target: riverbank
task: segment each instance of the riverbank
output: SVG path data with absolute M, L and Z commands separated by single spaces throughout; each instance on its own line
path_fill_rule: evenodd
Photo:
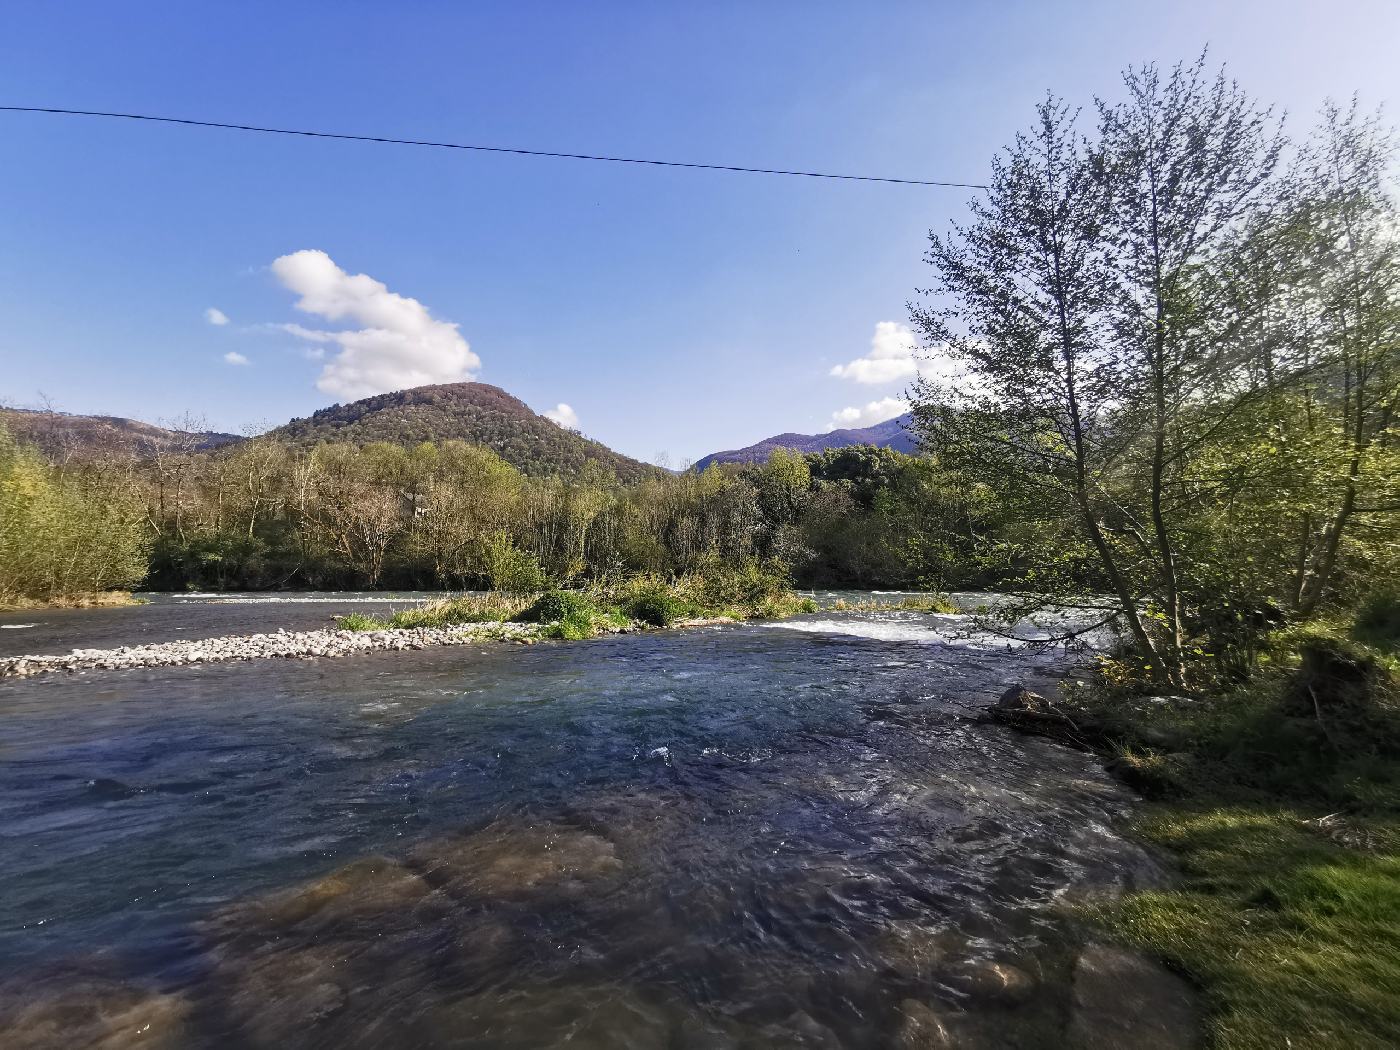
M 9 597 L 0 602 L 0 612 L 34 611 L 49 609 L 77 609 L 119 607 L 142 604 L 142 599 L 136 597 L 129 591 L 113 591 L 79 592 L 43 600 Z
M 1191 697 L 1153 697 L 1106 685 L 1051 700 L 1009 691 L 992 720 L 1098 752 L 1114 772 L 1148 798 L 1133 827 L 1139 838 L 1171 856 L 1182 877 L 1175 887 L 1138 893 L 1089 909 L 1087 919 L 1110 937 L 1159 958 L 1203 988 L 1211 1046 L 1222 1050 L 1263 1050 L 1283 1046 L 1356 1050 L 1400 1046 L 1400 715 L 1393 658 L 1341 635 L 1317 633 L 1279 639 L 1266 667 L 1251 685 L 1227 692 Z

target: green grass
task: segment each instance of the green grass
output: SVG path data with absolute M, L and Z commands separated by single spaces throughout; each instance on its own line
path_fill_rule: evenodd
M 1154 801 L 1146 806 L 1136 831 L 1174 858 L 1183 880 L 1171 890 L 1136 894 L 1095 909 L 1091 917 L 1119 939 L 1157 956 L 1198 982 L 1207 998 L 1210 1045 L 1221 1050 L 1380 1048 L 1400 1045 L 1400 712 L 1391 660 L 1337 633 L 1308 630 L 1281 635 L 1267 670 L 1243 688 L 1193 701 L 1154 705 L 1128 688 L 1105 688 L 1069 700 L 1113 745 L 1114 768 Z
M 357 613 L 339 617 L 338 622 L 342 629 L 358 631 L 417 628 L 421 627 L 436 628 L 474 623 L 502 622 L 517 618 L 528 603 L 528 599 L 497 592 L 490 592 L 442 599 L 396 612 L 387 617 L 379 618 Z
M 540 624 L 542 637 L 579 640 L 633 625 L 662 628 L 690 619 L 727 618 L 731 619 L 780 618 L 816 610 L 816 602 L 792 593 L 783 577 L 752 567 L 706 571 L 669 580 L 656 576 L 641 576 L 581 591 L 549 590 L 532 597 L 493 593 L 444 599 L 378 618 L 358 613 L 337 618 L 341 628 L 356 631 L 451 626 L 469 623 L 513 621 Z
M 1122 939 L 1159 957 L 1196 980 L 1206 990 L 1210 1044 L 1220 1050 L 1273 1050 L 1280 1047 L 1359 1050 L 1400 1046 L 1400 860 L 1394 853 L 1400 834 L 1400 822 L 1382 817 L 1331 818 L 1315 810 L 1254 805 L 1218 805 L 1208 798 L 1177 804 L 1153 804 L 1138 828 L 1145 838 L 1171 851 L 1184 875 L 1181 886 L 1170 891 L 1135 894 L 1102 909 L 1096 917 Z

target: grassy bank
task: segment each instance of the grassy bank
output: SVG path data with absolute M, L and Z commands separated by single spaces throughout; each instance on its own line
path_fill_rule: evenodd
M 388 628 L 439 627 L 494 621 L 540 623 L 544 637 L 578 640 L 625 628 L 662 628 L 693 620 L 780 618 L 817 609 L 813 600 L 796 595 L 780 576 L 756 570 L 736 570 L 684 576 L 672 581 L 647 575 L 579 590 L 553 590 L 531 595 L 490 594 L 455 597 L 404 610 L 382 619 L 356 613 L 339 619 L 342 627 L 352 630 L 379 630 Z
M 1207 999 L 1211 1045 L 1226 1050 L 1277 1048 L 1379 1048 L 1400 1045 L 1400 703 L 1393 643 L 1360 626 L 1346 631 L 1296 633 L 1277 636 L 1260 674 L 1249 685 L 1196 698 L 1152 698 L 1126 684 L 1100 685 L 1051 706 L 1075 726 L 1071 734 L 1103 751 L 1120 774 L 1149 797 L 1136 831 L 1173 858 L 1183 878 L 1169 891 L 1136 894 L 1094 910 L 1089 918 L 1118 939 L 1156 955 L 1200 984 Z
M 40 609 L 56 609 L 114 607 L 144 604 L 144 600 L 134 597 L 128 590 L 79 592 L 57 596 L 44 600 L 13 596 L 0 600 L 0 611 L 24 611 Z

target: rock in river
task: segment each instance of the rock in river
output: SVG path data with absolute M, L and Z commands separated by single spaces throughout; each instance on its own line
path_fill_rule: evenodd
M 612 842 L 596 834 L 561 824 L 545 823 L 521 827 L 495 825 L 465 837 L 434 840 L 420 846 L 413 857 L 427 881 L 458 897 L 507 898 L 541 892 L 564 894 L 575 893 L 589 883 L 617 874 L 622 867 Z
M 1189 1050 L 1200 1043 L 1199 1018 L 1194 992 L 1187 983 L 1155 962 L 1137 954 L 1105 946 L 1087 946 L 1074 968 L 1073 1015 L 1070 1028 L 1071 1045 L 1081 1050 L 1119 1050 L 1127 1046 L 1137 1050 Z
M 72 981 L 44 993 L 30 987 L 0 1003 L 0 1044 L 8 1050 L 148 1050 L 178 1050 L 185 1045 L 187 1003 L 178 996 L 158 993 L 115 980 L 93 978 Z

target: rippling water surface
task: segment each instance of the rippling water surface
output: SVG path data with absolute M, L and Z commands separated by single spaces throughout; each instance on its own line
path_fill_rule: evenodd
M 1054 657 L 962 634 L 962 617 L 826 612 L 783 624 L 733 626 L 523 647 L 496 645 L 355 657 L 92 674 L 0 683 L 0 1008 L 35 1041 L 61 1032 L 119 1031 L 116 1047 L 879 1047 L 892 1045 L 909 998 L 934 1005 L 964 1046 L 1057 1046 L 1068 1008 L 1064 982 L 1074 951 L 1057 903 L 1153 877 L 1150 863 L 1111 829 L 1129 802 L 1089 757 L 970 722 L 970 713 L 1009 684 L 1056 672 Z

